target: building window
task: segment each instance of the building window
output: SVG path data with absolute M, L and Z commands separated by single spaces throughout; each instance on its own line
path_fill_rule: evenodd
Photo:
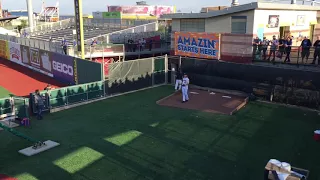
M 245 34 L 246 32 L 247 17 L 245 16 L 232 16 L 231 19 L 231 33 L 240 34 Z
M 180 22 L 180 31 L 185 32 L 205 32 L 205 19 L 181 19 Z

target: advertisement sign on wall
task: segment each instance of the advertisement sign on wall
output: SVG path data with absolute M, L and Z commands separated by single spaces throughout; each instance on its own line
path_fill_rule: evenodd
M 9 46 L 7 41 L 1 40 L 0 41 L 0 58 L 9 59 L 10 59 L 9 57 L 10 55 L 9 50 Z
M 63 82 L 66 82 L 70 84 L 75 84 L 75 79 L 74 72 L 75 74 L 74 67 L 75 67 L 74 62 L 74 57 L 64 55 L 55 53 L 51 53 L 50 57 L 52 61 L 53 77 Z
M 22 63 L 26 65 L 30 65 L 30 59 L 29 61 L 30 57 L 29 47 L 27 46 L 22 46 L 21 44 L 21 51 L 22 57 L 21 55 L 22 61 Z
M 22 63 L 21 64 L 34 70 L 47 75 L 51 77 L 53 76 L 52 71 L 52 61 L 50 60 L 50 56 L 48 51 L 36 49 L 34 48 L 30 48 L 27 46 L 22 46 L 21 44 L 21 59 Z
M 129 14 L 146 15 L 150 15 L 159 17 L 160 15 L 174 13 L 175 9 L 173 6 L 109 6 L 108 9 L 109 12 L 122 12 L 122 14 Z
M 278 28 L 279 26 L 279 15 L 269 15 L 268 26 L 270 28 Z
M 304 15 L 298 15 L 297 18 L 296 26 L 304 26 L 306 23 L 306 16 Z
M 15 43 L 11 42 L 9 44 L 9 49 L 10 57 L 9 59 L 14 62 L 18 64 L 22 64 L 21 49 L 20 44 Z
M 102 14 L 103 18 L 108 19 L 121 19 L 121 12 L 103 12 Z
M 39 53 L 39 49 L 31 48 L 29 49 L 30 55 L 30 59 L 29 57 L 30 63 L 31 67 L 32 66 L 40 69 L 41 67 L 41 63 Z
M 219 59 L 220 57 L 220 34 L 210 33 L 204 33 L 182 32 L 175 32 L 175 42 L 174 47 L 175 51 L 175 55 L 191 57 L 203 58 L 208 59 Z

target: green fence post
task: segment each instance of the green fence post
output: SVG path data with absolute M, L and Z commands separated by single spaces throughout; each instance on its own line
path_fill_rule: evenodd
M 65 106 L 68 106 L 69 102 L 69 100 L 68 96 L 69 98 L 68 93 L 68 88 L 63 88 L 65 89 L 66 97 L 66 102 Z
M 87 97 L 86 101 L 89 101 L 89 93 L 88 84 L 86 84 L 85 88 L 86 86 L 86 91 Z
M 152 56 L 152 86 L 154 86 L 155 82 L 155 72 L 156 74 L 154 66 L 155 60 L 154 56 L 153 58 Z
M 166 53 L 165 58 L 165 84 L 168 84 L 168 57 Z

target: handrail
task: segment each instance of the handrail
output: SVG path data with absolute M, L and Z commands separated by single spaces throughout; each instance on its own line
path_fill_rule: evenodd
M 47 23 L 35 26 L 30 28 L 30 27 L 22 29 L 21 31 L 21 35 L 25 37 L 26 36 L 31 36 L 35 33 L 40 32 L 45 33 L 50 31 L 69 27 L 73 22 L 74 24 L 74 19 L 72 18 L 68 18 L 70 19 L 65 19 L 60 21 L 51 23 Z
M 109 36 L 115 34 L 121 34 L 123 32 L 130 31 L 130 30 L 134 31 L 136 29 L 143 27 L 143 28 L 154 24 L 155 26 L 154 30 L 152 31 L 157 31 L 158 29 L 158 22 L 151 22 L 153 23 L 149 23 L 133 27 L 117 31 L 109 33 L 102 35 L 97 36 L 87 40 L 85 40 L 86 43 L 90 42 L 92 39 L 96 39 L 102 37 Z

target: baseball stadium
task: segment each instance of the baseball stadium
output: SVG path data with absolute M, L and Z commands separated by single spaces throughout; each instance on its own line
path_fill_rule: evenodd
M 239 5 L 235 0 L 230 8 L 198 13 L 175 13 L 175 6 L 152 6 L 142 2 L 134 6 L 109 6 L 109 12 L 94 12 L 92 18 L 82 17 L 82 0 L 76 0 L 74 17 L 59 20 L 58 4 L 52 16 L 43 9 L 37 26 L 28 21 L 29 27 L 22 28 L 19 35 L 0 34 L 0 180 L 48 180 L 52 179 L 97 180 L 113 179 L 120 180 L 143 179 L 166 180 L 189 179 L 206 180 L 210 179 L 225 180 L 239 179 L 248 180 L 312 180 L 320 179 L 319 153 L 320 143 L 320 68 L 316 64 L 300 63 L 300 48 L 293 45 L 292 62 L 286 63 L 261 61 L 261 54 L 252 53 L 254 33 L 204 32 L 187 25 L 191 21 L 203 22 L 193 17 L 208 18 L 207 22 L 216 16 L 237 21 L 240 25 L 244 19 L 227 14 L 254 11 L 260 11 L 259 7 L 271 7 L 265 2 L 250 3 L 250 9 L 246 9 L 248 5 Z M 306 14 L 320 11 L 318 6 L 294 4 L 287 5 L 307 9 Z M 31 0 L 28 0 L 29 15 L 33 13 Z M 310 48 L 310 53 L 318 52 L 316 46 Z M 133 19 L 134 13 L 143 19 Z

